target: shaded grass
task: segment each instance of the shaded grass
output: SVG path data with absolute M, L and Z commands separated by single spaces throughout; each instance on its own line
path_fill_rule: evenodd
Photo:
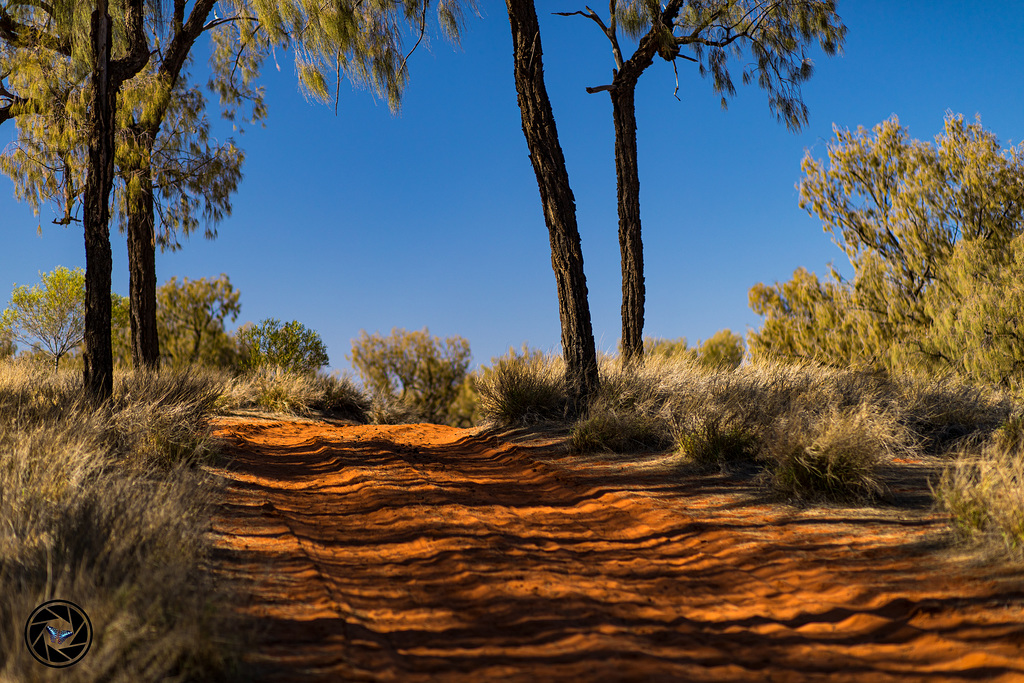
M 960 537 L 970 543 L 1007 553 L 1019 559 L 1024 559 L 1024 454 L 1020 438 L 1020 417 L 1009 419 L 979 450 L 962 449 L 934 486 L 933 492 L 940 507 L 950 514 L 953 526 Z
M 886 494 L 880 472 L 895 459 L 927 454 L 951 458 L 960 449 L 975 449 L 995 434 L 1019 450 L 1024 442 L 1024 417 L 1007 422 L 1013 404 L 1009 394 L 950 377 L 892 376 L 883 372 L 854 368 L 841 370 L 809 364 L 784 364 L 767 358 L 732 370 L 705 368 L 691 359 L 652 356 L 636 367 L 623 367 L 618 357 L 600 358 L 601 387 L 586 415 L 570 424 L 570 446 L 578 452 L 611 451 L 624 453 L 672 448 L 687 467 L 760 470 L 759 479 L 782 499 L 798 501 L 873 501 Z M 566 400 L 561 359 L 527 352 L 505 356 L 478 381 L 482 412 L 496 423 L 510 425 L 542 419 L 560 420 Z
M 237 409 L 251 408 L 273 412 L 306 416 L 316 413 L 362 423 L 371 421 L 370 411 L 372 402 L 349 377 L 336 375 L 327 376 L 285 369 L 273 366 L 261 366 L 255 370 L 240 376 L 227 379 L 225 389 L 216 403 L 216 409 L 221 412 Z
M 61 680 L 79 681 L 178 680 L 245 680 L 241 665 L 230 655 L 245 638 L 228 606 L 232 599 L 215 586 L 201 567 L 210 550 L 207 529 L 215 484 L 192 465 L 207 457 L 205 418 L 223 386 L 219 377 L 195 373 L 144 373 L 116 376 L 114 400 L 104 409 L 94 411 L 84 402 L 77 373 L 56 373 L 27 364 L 0 363 L 0 542 L 0 662 L 0 680 L 44 680 L 47 675 L 23 645 L 21 627 L 34 606 L 51 598 L 72 599 L 89 613 L 95 632 L 89 655 L 74 667 L 59 671 Z

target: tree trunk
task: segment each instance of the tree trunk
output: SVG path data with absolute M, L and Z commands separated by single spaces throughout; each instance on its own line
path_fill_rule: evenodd
M 596 352 L 589 308 L 581 247 L 576 218 L 574 197 L 569 184 L 568 175 L 543 77 L 542 51 L 534 0 L 506 0 L 514 48 L 514 73 L 523 128 L 539 188 L 552 252 L 552 265 L 556 279 L 561 327 L 561 338 L 566 366 L 566 381 L 569 399 L 568 418 L 582 415 L 599 386 Z
M 617 191 L 622 284 L 622 304 L 621 308 L 622 328 L 621 355 L 626 366 L 636 365 L 643 357 L 643 337 L 645 294 L 640 208 L 640 191 L 637 154 L 637 136 L 634 99 L 636 80 L 625 80 L 610 91 L 612 101 L 615 135 L 615 155 L 617 179 Z
M 128 196 L 128 207 L 127 244 L 130 280 L 129 287 L 132 367 L 154 369 L 159 366 L 159 344 L 157 332 L 156 301 L 155 236 L 151 165 L 149 159 L 155 137 L 147 131 L 144 138 L 145 152 L 143 166 L 139 171 L 140 193 L 136 196 Z
M 91 43 L 93 63 L 89 126 L 89 163 L 85 188 L 83 217 L 86 253 L 86 281 L 84 383 L 87 394 L 95 403 L 103 403 L 112 396 L 113 364 L 111 337 L 111 285 L 112 257 L 109 236 L 109 198 L 114 176 L 115 136 L 115 116 L 117 95 L 124 81 L 138 73 L 150 58 L 143 30 L 143 13 L 142 0 L 129 0 L 124 9 L 131 49 L 124 59 L 111 61 L 112 22 L 107 10 L 107 0 L 99 0 L 91 18 Z
M 114 116 L 117 88 L 113 86 L 110 72 L 111 24 L 105 0 L 101 0 L 91 19 L 91 40 L 94 63 L 92 86 L 89 137 L 89 164 L 85 188 L 83 217 L 86 255 L 86 279 L 84 383 L 87 394 L 98 403 L 106 401 L 112 394 L 113 360 L 111 342 L 111 283 L 112 257 L 109 236 L 109 195 L 112 187 L 114 167 Z

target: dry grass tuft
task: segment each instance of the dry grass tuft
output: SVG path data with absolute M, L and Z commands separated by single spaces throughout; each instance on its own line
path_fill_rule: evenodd
M 236 409 L 254 408 L 271 412 L 308 416 L 315 412 L 338 418 L 364 423 L 370 421 L 371 402 L 349 377 L 334 375 L 328 376 L 290 370 L 274 366 L 262 366 L 249 373 L 230 379 L 216 406 L 220 412 Z
M 225 656 L 243 637 L 229 607 L 230 598 L 217 590 L 201 567 L 210 550 L 206 534 L 214 484 L 191 466 L 205 451 L 205 418 L 219 391 L 219 379 L 195 373 L 145 373 L 117 377 L 114 401 L 104 411 L 92 411 L 83 399 L 79 375 L 14 363 L 0 363 L 0 548 L 0 662 L 1 680 L 38 680 L 40 666 L 23 646 L 20 624 L 36 605 L 50 598 L 67 596 L 86 607 L 96 631 L 89 657 L 61 674 L 74 681 L 145 680 L 243 680 L 240 666 Z
M 567 402 L 564 381 L 564 364 L 561 358 L 549 355 L 524 353 L 520 355 L 513 351 L 498 359 L 494 366 L 486 370 L 477 382 L 481 413 L 485 418 L 505 427 L 563 418 Z
M 954 528 L 963 539 L 971 543 L 1009 553 L 1019 559 L 1024 558 L 1024 450 L 1020 448 L 1018 424 L 1008 429 L 1015 436 L 1007 437 L 1005 431 L 995 436 L 977 452 L 961 451 L 956 459 L 944 472 L 937 484 L 933 486 L 933 492 L 940 507 L 951 515 Z

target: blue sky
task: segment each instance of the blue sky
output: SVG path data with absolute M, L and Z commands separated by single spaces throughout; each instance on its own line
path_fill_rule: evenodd
M 322 334 L 334 369 L 348 371 L 351 342 L 359 333 L 428 327 L 433 335 L 467 337 L 476 365 L 523 343 L 558 352 L 560 332 L 548 237 L 516 103 L 509 30 L 503 2 L 480 0 L 483 17 L 469 16 L 460 48 L 436 36 L 410 59 L 411 77 L 399 117 L 367 92 L 342 86 L 339 109 L 307 102 L 298 91 L 290 54 L 264 67 L 269 115 L 265 128 L 250 128 L 235 140 L 247 153 L 242 185 L 215 242 L 194 236 L 180 252 L 157 254 L 158 282 L 175 275 L 196 278 L 227 273 L 241 294 L 242 314 L 234 325 L 265 318 L 296 319 Z M 681 102 L 675 99 L 672 67 L 660 60 L 644 74 L 636 94 L 647 295 L 645 335 L 699 341 L 726 327 L 743 335 L 761 322 L 747 304 L 752 285 L 788 280 L 799 265 L 824 276 L 832 259 L 847 277 L 853 270 L 818 222 L 798 207 L 800 164 L 806 150 L 822 158 L 834 123 L 844 128 L 871 127 L 895 113 L 915 138 L 931 140 L 940 131 L 946 110 L 975 117 L 1007 144 L 1019 144 L 1024 133 L 1024 7 L 1016 2 L 842 0 L 837 7 L 848 30 L 844 56 L 831 58 L 812 51 L 817 72 L 803 90 L 811 121 L 800 134 L 791 133 L 771 115 L 763 90 L 741 86 L 725 112 L 711 86 L 686 61 L 679 64 Z M 588 95 L 583 88 L 609 82 L 613 62 L 606 40 L 590 20 L 549 14 L 583 8 L 581 3 L 538 0 L 546 78 L 576 200 L 595 335 L 599 350 L 614 351 L 620 332 L 620 281 L 611 108 L 607 93 Z M 42 209 L 42 236 L 30 208 L 13 200 L 13 184 L 4 176 L 0 181 L 0 298 L 12 283 L 29 284 L 56 265 L 85 266 L 81 228 L 51 226 L 52 210 Z M 125 240 L 114 234 L 114 290 L 127 295 L 128 282 Z M 10 122 L 0 129 L 0 146 L 14 138 Z M 220 137 L 232 135 L 230 126 L 219 126 Z

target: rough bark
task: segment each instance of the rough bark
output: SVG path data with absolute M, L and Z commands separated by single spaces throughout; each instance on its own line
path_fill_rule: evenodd
M 155 253 L 155 221 L 152 188 L 151 152 L 167 109 L 166 105 L 152 113 L 152 122 L 145 127 L 137 126 L 135 132 L 145 149 L 141 166 L 128 171 L 137 175 L 140 182 L 140 197 L 128 197 L 128 257 L 130 273 L 130 331 L 133 368 L 158 368 L 160 355 L 157 324 Z M 186 22 L 182 24 L 184 4 L 176 5 L 175 14 L 177 28 L 158 71 L 169 89 L 173 89 L 191 49 L 202 32 L 204 24 L 212 10 L 215 0 L 200 0 L 194 7 Z
M 129 268 L 129 301 L 131 350 L 133 367 L 137 369 L 145 368 L 156 369 L 159 363 L 159 346 L 157 326 L 155 254 L 155 230 L 151 167 L 147 162 L 139 171 L 140 194 L 128 198 L 127 244 Z M 145 159 L 149 158 L 155 136 L 147 131 L 144 143 L 146 150 Z
M 94 402 L 103 403 L 112 395 L 113 363 L 111 340 L 111 283 L 112 257 L 109 236 L 109 200 L 114 174 L 116 98 L 122 84 L 141 70 L 149 58 L 143 31 L 143 13 L 142 0 L 128 0 L 125 17 L 132 48 L 124 59 L 111 60 L 112 25 L 105 0 L 100 0 L 91 18 L 91 42 L 93 65 L 89 126 L 89 167 L 87 173 L 83 212 L 86 259 L 86 280 L 84 384 L 87 393 Z
M 540 192 L 552 253 L 552 265 L 556 280 L 569 402 L 568 416 L 582 415 L 599 386 L 597 360 L 588 301 L 581 246 L 576 218 L 574 197 L 569 184 L 568 174 L 543 76 L 542 51 L 534 0 L 506 0 L 514 47 L 514 73 L 523 128 Z
M 617 179 L 617 192 L 622 283 L 622 295 L 621 316 L 622 322 L 621 355 L 626 365 L 634 365 L 643 359 L 643 335 L 645 300 L 645 286 L 643 268 L 643 252 L 640 209 L 640 188 L 637 155 L 637 137 L 634 96 L 636 81 L 623 80 L 611 93 L 615 134 L 615 155 Z
M 640 187 L 637 154 L 637 130 L 635 114 L 635 90 L 639 77 L 653 62 L 654 55 L 659 54 L 659 35 L 663 28 L 672 25 L 682 6 L 684 0 L 671 0 L 663 10 L 655 24 L 641 40 L 633 55 L 623 63 L 613 23 L 609 26 L 601 25 L 611 42 L 616 60 L 617 68 L 611 85 L 597 88 L 587 88 L 588 92 L 608 91 L 612 101 L 615 136 L 615 150 L 622 285 L 622 302 L 621 311 L 622 325 L 621 354 L 625 365 L 637 365 L 643 358 L 643 332 L 645 312 L 645 288 L 641 218 L 640 213 Z
M 96 402 L 103 402 L 112 395 L 113 363 L 111 341 L 111 283 L 112 257 L 109 236 L 109 195 L 113 184 L 114 162 L 114 115 L 117 91 L 110 75 L 111 21 L 106 9 L 106 2 L 101 0 L 91 19 L 91 39 L 94 63 L 90 112 L 89 164 L 84 195 L 83 219 L 86 255 L 86 279 L 84 383 L 87 392 Z

